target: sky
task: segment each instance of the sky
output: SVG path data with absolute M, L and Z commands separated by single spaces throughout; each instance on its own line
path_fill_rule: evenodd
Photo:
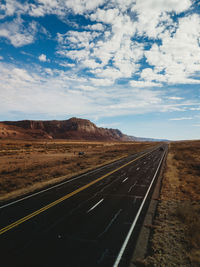
M 135 136 L 157 138 L 164 138 L 172 140 L 189 139 L 200 139 L 200 1 L 188 0 L 20 0 L 0 0 L 0 121 L 29 119 L 38 120 L 62 120 L 74 117 L 89 119 L 98 126 L 103 127 L 120 129 L 123 133 Z

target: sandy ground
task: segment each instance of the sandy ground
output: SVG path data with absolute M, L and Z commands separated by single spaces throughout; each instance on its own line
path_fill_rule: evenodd
M 7 200 L 26 193 L 34 191 L 46 186 L 63 180 L 87 171 L 126 156 L 139 152 L 155 145 L 155 143 L 145 143 L 129 142 L 117 143 L 111 142 L 85 142 L 56 140 L 50 141 L 34 141 L 0 140 L 0 201 Z M 79 151 L 84 151 L 84 156 L 79 156 Z
M 154 228 L 150 243 L 151 255 L 147 257 L 142 266 L 161 266 L 165 267 L 178 266 L 184 267 L 189 266 L 195 267 L 200 266 L 200 141 L 176 142 L 170 144 L 169 153 L 167 159 L 166 169 L 164 175 L 159 203 L 156 216 L 153 227 Z

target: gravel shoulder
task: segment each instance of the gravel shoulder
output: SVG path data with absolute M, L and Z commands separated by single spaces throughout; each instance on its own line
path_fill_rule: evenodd
M 200 141 L 190 141 L 186 142 L 174 142 L 170 144 L 165 170 L 162 182 L 162 186 L 157 208 L 156 215 L 153 222 L 148 251 L 146 254 L 146 258 L 141 260 L 136 266 L 180 266 L 184 267 L 189 266 L 195 267 L 200 266 Z

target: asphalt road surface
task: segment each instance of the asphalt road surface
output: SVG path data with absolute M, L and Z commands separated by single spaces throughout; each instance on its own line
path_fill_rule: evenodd
M 10 203 L 4 203 L 0 208 L 0 265 L 3 267 L 17 266 L 26 267 L 54 266 L 59 267 L 65 266 L 69 267 L 122 266 L 128 266 L 132 252 L 136 243 L 137 237 L 151 194 L 154 185 L 167 147 L 167 145 L 162 145 L 162 148 L 158 147 L 153 149 L 136 154 L 88 173 L 71 179 L 65 182 L 43 191 L 23 198 Z

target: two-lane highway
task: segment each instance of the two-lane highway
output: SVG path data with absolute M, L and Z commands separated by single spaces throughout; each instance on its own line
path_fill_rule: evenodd
M 163 149 L 157 147 L 151 150 L 135 155 L 130 156 L 117 162 L 113 163 L 81 176 L 74 178 L 63 183 L 11 203 L 6 203 L 0 207 L 0 249 L 2 266 L 74 266 L 126 266 L 135 243 L 138 230 L 138 224 L 141 218 L 140 214 L 145 206 L 145 200 L 149 197 L 149 193 L 162 163 L 166 148 L 166 145 L 162 145 Z

